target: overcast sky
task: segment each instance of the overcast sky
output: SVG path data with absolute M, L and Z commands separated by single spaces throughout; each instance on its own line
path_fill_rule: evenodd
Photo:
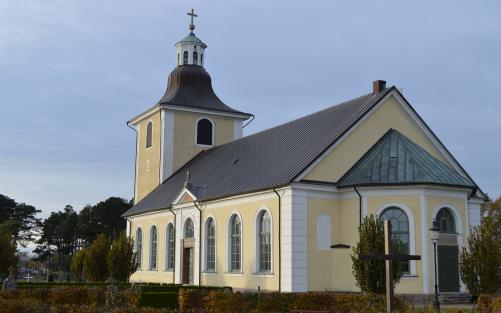
M 175 65 L 175 43 L 187 34 L 189 21 L 186 12 L 193 7 L 198 14 L 195 33 L 208 45 L 204 64 L 211 75 L 216 92 L 225 103 L 236 109 L 255 114 L 257 118 L 243 133 L 250 134 L 369 92 L 374 79 L 383 79 L 403 90 L 404 95 L 481 187 L 492 196 L 501 195 L 501 92 L 501 3 L 497 1 L 414 1 L 224 1 L 33 0 L 0 0 L 0 193 L 42 209 L 44 216 L 69 204 L 78 209 L 111 196 L 131 198 L 133 194 L 135 133 L 125 125 L 127 120 L 155 104 L 164 93 L 168 75 Z

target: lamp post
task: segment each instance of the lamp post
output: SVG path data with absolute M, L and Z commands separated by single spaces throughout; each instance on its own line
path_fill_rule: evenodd
M 440 229 L 438 224 L 434 219 L 432 222 L 432 226 L 429 230 L 431 234 L 431 240 L 433 244 L 434 260 L 434 277 L 435 281 L 434 288 L 435 295 L 434 296 L 434 307 L 436 311 L 436 312 L 440 312 L 440 303 L 438 297 L 438 279 L 437 274 L 438 270 L 437 265 L 437 246 L 439 239 L 439 233 Z

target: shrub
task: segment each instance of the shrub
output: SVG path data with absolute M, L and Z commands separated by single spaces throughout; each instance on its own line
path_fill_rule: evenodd
M 491 313 L 492 311 L 492 304 L 493 300 L 491 296 L 482 294 L 482 295 L 479 296 L 477 300 L 477 311 L 483 313 Z
M 185 289 L 183 288 L 179 290 L 178 300 L 179 299 L 179 313 L 198 312 L 202 307 L 202 298 L 199 290 L 195 289 Z
M 477 296 L 482 293 L 486 293 L 490 294 L 495 293 L 501 284 L 498 272 L 501 265 L 501 244 L 494 235 L 495 231 L 488 219 L 485 219 L 480 226 L 476 226 L 470 231 L 470 235 L 468 239 L 468 249 L 463 247 L 460 253 L 460 271 L 461 277 L 467 286 L 469 291 L 473 296 Z
M 385 262 L 381 260 L 363 260 L 358 258 L 359 254 L 384 254 L 385 250 L 384 237 L 384 223 L 371 214 L 365 217 L 362 224 L 358 227 L 359 235 L 359 241 L 356 246 L 352 248 L 352 271 L 356 281 L 357 286 L 359 286 L 364 293 L 379 294 L 384 294 L 386 286 L 385 281 Z M 393 285 L 398 284 L 402 275 L 400 262 L 392 262 L 393 266 Z M 399 245 L 395 244 L 394 250 L 398 251 Z
M 72 256 L 71 261 L 70 268 L 71 272 L 76 276 L 78 280 L 82 280 L 85 278 L 83 277 L 84 271 L 84 261 L 86 249 L 83 249 L 78 251 Z
M 107 257 L 110 246 L 109 238 L 105 234 L 101 234 L 92 242 L 91 246 L 87 248 L 84 259 L 85 275 L 89 280 L 94 282 L 101 281 L 105 281 L 108 276 L 108 270 Z
M 130 276 L 134 273 L 136 269 L 136 265 L 134 249 L 134 244 L 133 239 L 128 237 L 122 232 L 117 240 L 113 241 L 111 248 L 108 254 L 107 259 L 108 269 L 111 277 L 120 282 L 128 282 Z
M 223 313 L 244 312 L 248 312 L 248 306 L 244 297 L 242 293 L 239 292 L 235 293 L 228 293 L 220 291 L 211 291 L 203 297 L 203 307 L 207 313 Z
M 166 308 L 175 309 L 179 308 L 178 296 L 178 292 L 142 292 L 138 304 L 141 307 Z
M 259 295 L 259 299 L 257 307 L 259 312 L 289 312 L 291 308 L 291 304 L 295 295 L 296 294 L 290 293 L 269 292 L 271 293 L 262 293 Z
M 492 308 L 492 312 L 495 313 L 501 313 L 501 296 L 497 296 L 499 297 L 494 298 L 491 303 Z

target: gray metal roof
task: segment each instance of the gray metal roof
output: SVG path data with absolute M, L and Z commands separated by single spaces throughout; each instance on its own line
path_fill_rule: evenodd
M 202 109 L 214 111 L 224 112 L 241 115 L 248 117 L 252 115 L 234 109 L 228 106 L 220 100 L 213 90 L 209 73 L 203 67 L 195 65 L 182 65 L 177 67 L 169 74 L 168 84 L 165 93 L 158 103 L 161 105 L 169 105 L 189 108 Z
M 392 87 L 376 94 L 371 93 L 301 118 L 202 152 L 197 155 L 123 215 L 128 216 L 166 208 L 170 206 L 182 189 L 186 178 L 186 173 L 190 171 L 190 181 L 192 185 L 201 187 L 203 191 L 199 194 L 199 201 L 220 198 L 242 193 L 268 189 L 290 183 L 306 168 L 334 143 L 387 94 L 396 88 Z
M 456 171 L 439 160 L 396 130 L 391 129 L 341 178 L 337 185 L 340 187 L 353 186 L 362 186 L 388 184 L 433 184 L 475 187 L 475 184 L 468 178 L 462 176 Z

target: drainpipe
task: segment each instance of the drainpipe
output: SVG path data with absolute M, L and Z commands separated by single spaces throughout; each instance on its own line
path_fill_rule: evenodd
M 279 273 L 278 277 L 279 283 L 278 282 L 279 288 L 279 292 L 281 292 L 281 197 L 279 193 L 277 192 L 275 188 L 273 188 L 273 190 L 278 197 L 278 234 L 279 238 L 278 253 L 278 259 Z
M 356 187 L 357 186 L 353 186 L 354 189 L 357 194 L 358 194 L 359 198 L 359 226 L 361 226 L 363 217 L 362 216 L 362 197 L 360 193 Z
M 168 209 L 174 216 L 174 248 L 176 247 L 176 243 L 177 237 L 176 239 L 177 225 L 177 216 L 171 208 L 170 206 Z M 172 284 L 175 284 L 175 269 L 176 267 L 174 262 L 173 271 Z M 174 252 L 174 260 L 176 260 L 175 257 L 175 249 Z M 168 260 L 167 261 L 168 263 Z
M 196 201 L 193 202 L 195 206 L 199 211 L 199 262 L 198 260 L 199 266 L 199 286 L 201 286 L 201 267 L 202 269 L 201 263 L 202 257 L 201 253 L 202 239 L 202 212 L 201 208 L 197 205 Z M 201 202 L 199 202 L 200 204 L 201 206 Z
M 135 161 L 134 180 L 133 192 L 134 198 L 134 205 L 136 202 L 136 188 L 137 170 L 137 166 L 138 142 L 138 134 L 137 129 L 136 129 L 131 126 L 130 126 L 129 122 L 130 121 L 126 122 L 127 127 L 128 127 L 133 130 L 136 134 L 135 154 Z
M 255 116 L 253 115 L 251 115 L 251 120 L 244 125 L 243 126 L 242 128 L 245 128 L 247 126 L 254 120 Z

